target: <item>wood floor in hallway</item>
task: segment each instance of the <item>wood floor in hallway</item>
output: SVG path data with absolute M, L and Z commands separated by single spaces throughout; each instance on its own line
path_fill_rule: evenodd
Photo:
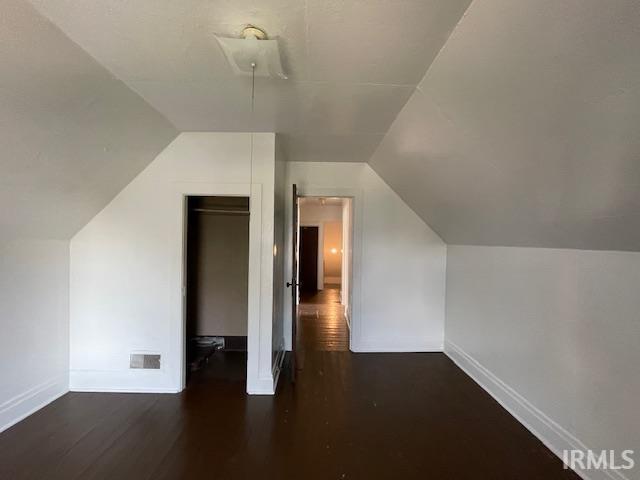
M 349 351 L 349 333 L 344 313 L 344 306 L 340 303 L 340 285 L 325 285 L 325 289 L 310 294 L 306 293 L 301 293 L 301 301 L 298 307 L 299 318 L 298 331 L 298 346 L 305 351 L 311 350 L 316 351 Z
M 232 352 L 214 356 L 206 368 L 194 374 L 188 388 L 180 394 L 69 393 L 0 435 L 0 480 L 182 479 L 365 480 L 385 479 L 524 480 L 578 479 L 551 452 L 443 354 L 355 354 L 316 346 L 306 335 L 316 335 L 313 329 L 302 328 L 306 359 L 294 386 L 282 375 L 277 396 L 246 396 L 245 389 L 246 354 Z

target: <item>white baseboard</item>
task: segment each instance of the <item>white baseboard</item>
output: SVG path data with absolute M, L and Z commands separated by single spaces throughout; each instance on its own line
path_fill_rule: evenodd
M 453 342 L 446 340 L 444 350 L 446 355 L 450 358 L 468 375 L 486 391 L 504 408 L 543 443 L 548 448 L 562 460 L 562 451 L 575 449 L 585 451 L 589 449 L 585 444 L 537 408 Z M 576 473 L 586 480 L 630 480 L 619 471 L 607 470 L 576 470 Z
M 269 377 L 259 378 L 256 382 L 247 383 L 247 393 L 250 395 L 275 395 L 275 384 L 273 376 Z
M 0 404 L 0 432 L 4 431 L 63 395 L 69 391 L 67 377 L 66 374 L 51 379 L 36 386 Z
M 173 384 L 167 374 L 161 370 L 144 370 L 133 369 L 124 371 L 108 371 L 70 370 L 69 387 L 70 391 L 77 392 L 102 392 L 125 393 L 177 393 L 181 391 L 181 388 Z
M 350 310 L 348 306 L 346 305 L 344 305 L 344 314 L 348 329 L 351 330 L 351 321 Z
M 400 353 L 419 352 L 443 352 L 443 344 L 441 340 L 426 339 L 422 339 L 414 337 L 407 338 L 398 338 L 368 339 L 359 341 L 355 340 L 351 346 L 351 351 L 358 353 L 391 353 L 396 352 Z

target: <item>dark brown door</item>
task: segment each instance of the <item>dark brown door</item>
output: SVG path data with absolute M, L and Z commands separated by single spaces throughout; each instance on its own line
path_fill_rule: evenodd
M 317 291 L 318 259 L 318 226 L 300 227 L 299 267 L 300 275 L 300 291 L 306 293 L 314 293 Z
M 290 364 L 290 373 L 291 381 L 295 383 L 297 364 L 296 360 L 297 350 L 297 329 L 298 317 L 297 313 L 298 295 L 298 227 L 299 221 L 298 217 L 299 213 L 299 199 L 297 191 L 297 185 L 293 183 L 292 222 L 292 277 L 291 282 L 287 282 L 287 287 L 291 288 L 292 304 L 292 335 L 291 340 L 292 344 L 292 348 Z

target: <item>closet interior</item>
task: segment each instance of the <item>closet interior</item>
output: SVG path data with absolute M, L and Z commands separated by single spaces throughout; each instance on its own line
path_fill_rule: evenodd
M 209 376 L 244 379 L 246 375 L 249 243 L 249 199 L 245 197 L 213 196 L 191 196 L 187 198 L 186 287 L 186 328 L 187 382 L 197 372 L 206 370 Z

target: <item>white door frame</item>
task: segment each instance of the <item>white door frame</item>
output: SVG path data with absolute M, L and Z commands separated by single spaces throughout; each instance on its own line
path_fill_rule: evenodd
M 362 337 L 361 312 L 361 281 L 362 259 L 362 242 L 364 195 L 362 190 L 358 189 L 330 187 L 298 184 L 298 194 L 302 197 L 336 197 L 349 198 L 352 200 L 351 204 L 353 221 L 352 230 L 352 264 L 351 281 L 349 285 L 353 301 L 351 308 L 351 327 L 349 330 L 349 347 L 351 351 L 357 351 Z
M 247 392 L 255 388 L 251 386 L 259 384 L 261 335 L 260 336 L 261 276 L 262 216 L 262 189 L 260 184 L 221 184 L 201 182 L 175 182 L 175 200 L 179 205 L 179 216 L 175 230 L 178 237 L 174 243 L 178 248 L 174 256 L 174 285 L 172 289 L 175 308 L 175 329 L 172 333 L 174 357 L 180 359 L 172 369 L 172 376 L 181 391 L 186 387 L 186 265 L 187 210 L 186 199 L 190 196 L 229 196 L 248 197 L 250 206 L 249 235 L 249 258 L 247 340 L 248 345 L 247 374 Z

